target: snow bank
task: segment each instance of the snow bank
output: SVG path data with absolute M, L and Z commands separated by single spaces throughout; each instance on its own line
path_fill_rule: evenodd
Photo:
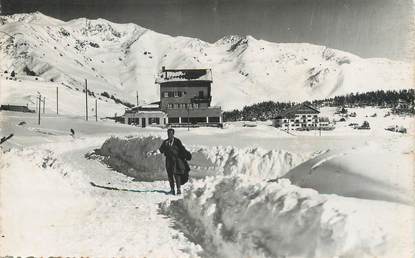
M 191 174 L 192 178 L 202 178 L 206 176 L 241 174 L 251 176 L 259 180 L 268 179 L 272 179 L 283 175 L 293 167 L 305 161 L 310 156 L 290 153 L 282 150 L 273 150 L 269 151 L 259 148 L 246 148 L 240 149 L 233 147 L 224 147 L 220 146 L 212 147 L 206 147 L 192 146 L 188 148 L 192 155 L 192 159 L 189 163 L 191 170 Z M 100 149 L 95 151 L 105 163 L 122 173 L 140 180 L 149 181 L 166 179 L 165 165 L 164 156 L 157 151 L 163 141 L 160 137 L 146 137 L 130 139 L 122 139 L 113 137 L 106 140 Z
M 88 209 L 95 203 L 89 197 L 87 181 L 79 174 L 58 162 L 53 153 L 49 151 L 27 149 L 22 151 L 12 150 L 6 153 L 0 152 L 1 189 L 0 196 L 0 212 L 1 222 L 0 226 L 2 234 L 1 243 L 1 254 L 6 255 L 27 256 L 31 255 L 38 256 L 55 256 L 64 253 L 76 255 L 84 255 L 80 253 L 76 253 L 70 245 L 74 244 L 67 240 L 73 238 L 81 225 L 78 219 L 87 216 Z M 63 225 L 73 225 L 68 227 Z
M 410 228 L 406 234 L 395 232 L 402 222 L 407 223 L 413 219 L 413 210 L 408 206 L 384 202 L 368 201 L 354 199 L 348 202 L 342 197 L 320 195 L 315 190 L 302 188 L 292 185 L 286 178 L 275 182 L 253 182 L 247 177 L 228 176 L 226 177 L 212 177 L 194 182 L 185 194 L 183 199 L 162 203 L 160 207 L 161 212 L 176 219 L 176 226 L 187 232 L 188 238 L 202 245 L 207 256 L 224 257 L 373 257 L 412 257 L 410 248 L 413 241 L 413 233 Z M 400 249 L 402 241 L 407 244 L 406 249 Z
M 329 151 L 300 165 L 289 172 L 284 177 L 289 179 L 295 184 L 299 186 L 313 188 L 321 193 L 334 194 L 359 198 L 390 201 L 408 204 L 413 204 L 414 200 L 413 177 L 414 166 L 413 159 L 413 148 L 412 143 L 407 142 L 407 138 L 402 138 L 393 143 L 380 144 L 376 143 L 368 144 L 362 147 L 352 149 L 343 151 Z
M 168 185 L 164 182 L 134 182 L 122 175 L 104 167 L 98 162 L 87 160 L 83 157 L 83 149 L 63 151 L 63 143 L 55 143 L 26 149 L 22 151 L 13 150 L 4 153 L 0 150 L 0 219 L 0 257 L 129 257 L 197 257 L 200 247 L 189 242 L 182 233 L 171 228 L 169 219 L 157 212 L 159 203 L 169 198 L 177 198 L 166 194 L 161 190 Z M 96 182 L 106 186 L 119 186 L 122 190 L 108 190 L 91 186 L 90 181 Z M 78 145 L 85 148 L 88 143 L 95 147 L 95 142 L 77 141 Z M 53 152 L 43 148 L 52 148 Z
M 265 150 L 261 148 L 242 148 L 215 146 L 217 147 L 206 147 L 192 148 L 192 154 L 193 158 L 190 163 L 195 169 L 199 169 L 207 168 L 216 171 L 215 174 L 234 175 L 243 174 L 261 180 L 274 178 L 283 175 L 292 168 L 308 159 L 308 155 L 303 155 L 291 153 L 283 150 Z
M 151 181 L 156 180 L 167 179 L 164 171 L 164 162 L 161 154 L 156 153 L 162 142 L 162 138 L 150 137 L 127 139 L 121 139 L 116 137 L 112 137 L 106 140 L 100 149 L 99 149 L 94 152 L 102 157 L 102 161 L 118 171 L 122 173 L 135 178 L 138 180 Z

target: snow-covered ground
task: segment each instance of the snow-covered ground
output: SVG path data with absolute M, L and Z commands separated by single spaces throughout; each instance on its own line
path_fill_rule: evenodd
M 257 122 L 255 127 L 244 127 L 242 122 L 228 123 L 224 129 L 206 128 L 176 129 L 176 135 L 193 154 L 191 180 L 185 187 L 183 196 L 167 196 L 168 184 L 165 180 L 158 181 L 138 180 L 140 173 L 154 172 L 158 179 L 163 179 L 163 159 L 156 151 L 166 131 L 158 128 L 140 128 L 115 123 L 109 120 L 85 122 L 80 116 L 55 115 L 49 110 L 38 126 L 36 113 L 0 112 L 0 137 L 15 133 L 12 138 L 1 145 L 0 160 L 0 188 L 1 221 L 0 254 L 20 256 L 165 257 L 414 257 L 414 193 L 413 189 L 414 119 L 409 117 L 385 116 L 388 110 L 372 108 L 355 108 L 357 116 L 344 122 L 336 122 L 336 130 L 321 132 L 295 132 L 288 134 L 270 126 L 270 122 Z M 383 130 L 387 126 L 396 124 L 408 128 L 408 135 Z M 353 122 L 361 123 L 369 120 L 372 130 L 355 130 L 347 125 Z M 321 110 L 333 120 L 338 120 L 330 107 Z M 69 128 L 75 129 L 75 138 L 69 135 Z

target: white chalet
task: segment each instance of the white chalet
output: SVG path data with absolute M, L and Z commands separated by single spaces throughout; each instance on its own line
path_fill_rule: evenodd
M 158 102 L 153 104 L 138 106 L 132 108 L 125 111 L 125 113 L 123 116 L 125 124 L 129 124 L 144 127 L 150 126 L 163 127 L 167 125 L 167 114 L 160 110 Z
M 273 120 L 273 126 L 280 128 L 284 130 L 305 130 L 322 129 L 329 128 L 330 124 L 327 118 L 319 117 L 320 111 L 317 109 L 307 104 L 299 104 L 284 111 L 278 114 Z

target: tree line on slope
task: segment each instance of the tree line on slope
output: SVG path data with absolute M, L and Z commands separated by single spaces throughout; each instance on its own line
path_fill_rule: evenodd
M 303 102 L 318 108 L 324 106 L 340 107 L 377 106 L 388 108 L 393 108 L 397 106 L 401 100 L 409 104 L 413 104 L 415 99 L 415 89 L 404 89 L 402 90 L 380 90 L 361 93 L 351 93 L 346 95 L 333 97 L 320 100 L 308 101 Z M 249 121 L 256 120 L 261 120 L 263 121 L 271 119 L 277 116 L 277 114 L 299 103 L 291 102 L 281 102 L 267 101 L 247 106 L 244 106 L 241 110 L 235 109 L 231 111 L 227 111 L 223 113 L 223 117 L 224 121 L 240 121 L 245 120 Z
M 107 92 L 105 91 L 101 93 L 101 96 L 112 99 L 115 103 L 120 104 L 121 104 L 130 108 L 134 107 L 134 104 L 132 104 L 126 101 L 122 101 L 122 100 L 116 97 L 113 96 L 115 95 L 111 95 Z
M 404 89 L 402 90 L 388 90 L 386 91 L 382 90 L 372 91 L 364 93 L 351 93 L 346 95 L 340 96 L 335 96 L 334 98 L 330 98 L 321 100 L 316 100 L 312 101 L 312 104 L 318 107 L 323 105 L 338 106 L 376 106 L 393 108 L 401 101 L 408 103 L 413 103 L 415 98 L 415 89 Z

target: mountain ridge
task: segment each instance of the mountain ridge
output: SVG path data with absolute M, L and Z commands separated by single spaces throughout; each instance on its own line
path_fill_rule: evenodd
M 379 89 L 392 89 L 413 88 L 413 72 L 409 63 L 384 59 L 364 59 L 346 52 L 307 43 L 275 43 L 253 38 L 252 36 L 232 35 L 225 36 L 213 43 L 206 42 L 199 39 L 180 36 L 175 37 L 155 32 L 132 23 L 118 24 L 100 18 L 91 20 L 82 17 L 65 22 L 37 12 L 29 14 L 16 14 L 8 16 L 0 16 L 1 30 L 13 36 L 2 36 L 0 43 L 1 71 L 12 70 L 26 75 L 28 70 L 47 81 L 59 82 L 72 88 L 81 88 L 86 78 L 91 88 L 98 93 L 105 91 L 131 102 L 135 102 L 136 91 L 139 91 L 140 103 L 147 103 L 158 100 L 159 94 L 154 78 L 163 65 L 168 68 L 211 68 L 213 73 L 212 96 L 214 105 L 221 105 L 227 110 L 262 101 L 272 100 L 279 101 L 298 101 L 329 97 L 354 92 L 362 92 Z

